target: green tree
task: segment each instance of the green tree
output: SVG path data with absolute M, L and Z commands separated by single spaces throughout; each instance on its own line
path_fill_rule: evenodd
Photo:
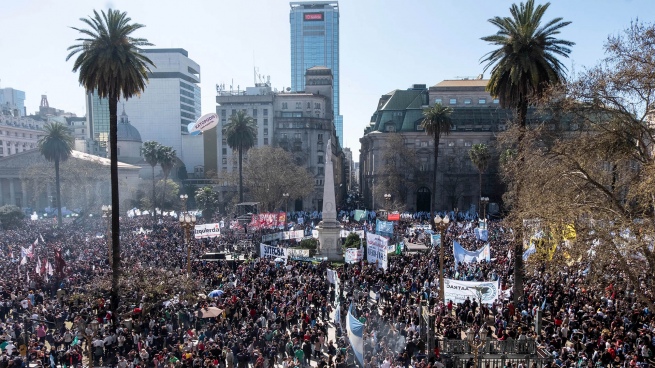
M 491 156 L 489 148 L 486 144 L 480 143 L 478 144 L 474 144 L 468 152 L 471 161 L 478 171 L 479 175 L 479 194 L 478 198 L 482 198 L 482 174 L 487 170 Z M 478 206 L 481 210 L 481 204 L 479 200 Z
M 437 176 L 438 176 L 437 166 L 439 151 L 439 143 L 442 135 L 448 135 L 451 129 L 452 123 L 451 117 L 452 109 L 436 102 L 432 107 L 428 108 L 423 111 L 423 116 L 422 127 L 428 135 L 432 136 L 434 141 L 434 149 L 433 172 L 434 176 L 433 180 L 432 197 L 431 210 L 436 211 Z
M 361 245 L 361 240 L 358 234 L 353 232 L 352 232 L 348 234 L 344 243 L 344 248 L 359 248 Z
M 61 199 L 60 178 L 60 162 L 66 161 L 69 157 L 73 149 L 74 141 L 69 129 L 63 123 L 54 122 L 46 123 L 43 128 L 45 135 L 41 137 L 38 142 L 38 147 L 40 152 L 48 162 L 54 162 L 55 170 L 56 196 L 56 202 L 58 213 L 58 226 L 62 227 Z
M 21 225 L 21 221 L 25 216 L 19 207 L 12 205 L 5 205 L 0 207 L 0 226 L 5 230 L 17 227 Z
M 496 16 L 488 21 L 499 28 L 495 35 L 485 36 L 482 40 L 498 47 L 484 56 L 482 61 L 487 63 L 484 70 L 492 68 L 487 88 L 491 95 L 498 98 L 501 107 L 515 109 L 519 131 L 517 142 L 519 159 L 522 163 L 522 147 L 527 121 L 527 111 L 531 101 L 541 97 L 553 85 L 559 84 L 565 77 L 565 66 L 559 61 L 558 56 L 568 57 L 573 42 L 556 38 L 562 28 L 571 23 L 562 21 L 561 17 L 553 19 L 542 24 L 542 19 L 550 3 L 535 6 L 534 0 L 529 0 L 525 3 L 513 4 L 510 8 L 511 17 Z M 516 237 L 514 253 L 514 296 L 516 303 L 522 295 L 523 285 L 522 237 L 520 233 Z M 517 183 L 515 198 L 519 198 L 521 183 Z
M 255 122 L 252 117 L 248 116 L 246 112 L 241 109 L 229 118 L 229 122 L 225 127 L 225 134 L 228 146 L 234 150 L 238 151 L 239 175 L 239 201 L 243 203 L 243 174 L 242 170 L 243 164 L 243 153 L 255 146 L 257 134 Z
M 219 207 L 220 203 L 219 193 L 214 191 L 211 186 L 205 186 L 205 187 L 198 189 L 195 194 L 195 201 L 199 208 L 203 213 L 203 217 L 207 218 L 211 218 Z
M 76 55 L 72 72 L 79 72 L 79 82 L 88 92 L 95 91 L 99 97 L 108 99 L 109 110 L 110 174 L 112 205 L 112 275 L 111 302 L 110 309 L 116 319 L 119 300 L 118 292 L 121 268 L 120 255 L 120 229 L 119 218 L 121 213 L 120 208 L 117 156 L 117 104 L 121 96 L 126 100 L 140 93 L 145 89 L 148 79 L 149 65 L 155 65 L 140 51 L 139 46 L 152 46 L 146 39 L 130 36 L 136 31 L 144 27 L 141 23 L 130 23 L 131 19 L 125 12 L 109 9 L 107 13 L 94 11 L 93 17 L 79 19 L 88 27 L 87 29 L 71 27 L 83 35 L 76 40 L 78 44 L 70 46 L 66 61 Z
M 156 204 L 155 198 L 155 183 L 156 185 L 155 176 L 155 168 L 159 162 L 159 151 L 161 146 L 158 142 L 154 141 L 147 141 L 143 143 L 141 148 L 141 152 L 144 159 L 151 167 L 152 171 L 152 202 L 151 200 L 152 208 L 152 216 L 156 216 L 155 208 Z
M 178 159 L 175 151 L 172 147 L 166 146 L 161 145 L 157 153 L 157 159 L 162 169 L 164 176 L 163 182 L 167 182 L 169 176 Z M 162 191 L 162 210 L 163 212 L 164 200 L 164 194 Z
M 302 249 L 308 249 L 310 257 L 312 257 L 315 255 L 318 243 L 316 239 L 312 238 L 308 238 L 310 239 L 304 239 L 300 241 L 299 248 Z

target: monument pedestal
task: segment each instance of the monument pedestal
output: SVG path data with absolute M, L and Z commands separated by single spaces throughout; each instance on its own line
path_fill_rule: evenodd
M 340 226 L 335 227 L 331 226 L 326 227 L 322 226 L 317 228 L 319 235 L 319 257 L 327 257 L 328 261 L 343 262 L 344 258 L 340 243 L 340 233 L 341 229 Z

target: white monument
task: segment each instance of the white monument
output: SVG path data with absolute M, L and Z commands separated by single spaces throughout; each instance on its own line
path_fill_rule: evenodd
M 327 141 L 326 155 L 325 174 L 323 200 L 322 219 L 317 228 L 319 233 L 319 252 L 318 256 L 327 257 L 329 261 L 343 261 L 344 259 L 340 243 L 340 232 L 341 228 L 340 224 L 337 220 L 335 193 L 334 173 L 332 159 L 332 152 L 331 139 Z

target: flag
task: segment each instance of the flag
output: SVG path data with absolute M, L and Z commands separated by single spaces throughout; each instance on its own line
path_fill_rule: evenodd
M 40 273 L 41 275 L 45 275 L 47 270 L 47 262 L 48 264 L 47 258 L 42 264 L 41 262 L 41 266 Z
M 348 312 L 346 324 L 346 328 L 350 344 L 354 352 L 355 356 L 361 367 L 364 367 L 363 356 L 364 347 L 363 332 L 364 328 L 364 324 L 357 319 L 353 314 L 353 305 L 351 304 Z
M 52 276 L 54 274 L 54 270 L 50 262 L 48 261 L 46 261 L 46 265 L 45 270 L 46 268 L 46 274 Z
M 39 244 L 38 243 L 39 239 L 38 238 L 34 241 L 33 245 L 35 246 Z
M 335 278 L 337 277 L 336 275 L 336 271 L 331 269 L 327 269 L 327 281 L 332 284 L 335 284 Z
M 335 310 L 334 319 L 333 317 L 333 322 L 335 326 L 339 326 L 341 325 L 340 308 L 340 303 L 337 303 Z
M 40 257 L 38 257 L 37 260 L 35 271 L 37 275 L 41 275 L 41 269 L 42 263 L 41 265 Z
M 530 255 L 536 253 L 536 247 L 534 242 L 531 242 L 531 244 L 529 248 L 524 252 L 522 257 L 523 261 L 527 261 Z
M 45 241 L 41 234 L 39 234 L 40 239 L 42 243 L 45 243 Z
M 61 249 L 56 249 L 55 252 L 55 271 L 59 274 L 63 273 L 65 266 L 66 268 L 66 263 L 61 254 Z M 68 250 L 67 253 L 68 255 Z
M 546 305 L 547 298 L 544 297 L 544 300 L 541 306 L 541 310 L 543 311 L 545 309 Z
M 20 265 L 23 265 L 27 264 L 27 255 L 28 250 L 25 248 L 21 247 L 21 258 Z

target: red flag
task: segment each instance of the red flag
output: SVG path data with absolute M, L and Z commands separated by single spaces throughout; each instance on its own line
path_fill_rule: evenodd
M 66 263 L 61 254 L 61 249 L 55 249 L 55 271 L 59 274 L 63 273 L 65 266 L 66 268 Z

